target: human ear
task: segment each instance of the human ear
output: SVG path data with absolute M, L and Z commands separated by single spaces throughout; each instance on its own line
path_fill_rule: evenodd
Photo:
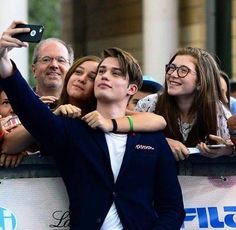
M 32 63 L 31 68 L 34 78 L 36 78 L 35 74 L 36 68 L 34 63 L 33 65 Z
M 136 84 L 130 84 L 128 87 L 128 89 L 127 94 L 130 95 L 134 95 L 138 90 L 138 88 Z

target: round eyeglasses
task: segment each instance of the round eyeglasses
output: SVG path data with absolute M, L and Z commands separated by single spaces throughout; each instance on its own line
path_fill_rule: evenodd
M 38 57 L 38 60 L 36 60 L 43 64 L 48 64 L 50 63 L 55 59 L 58 64 L 64 65 L 69 64 L 69 60 L 64 58 L 65 57 L 60 56 L 56 57 L 45 56 L 41 57 Z
M 188 73 L 192 72 L 193 73 L 197 73 L 195 72 L 186 66 L 184 65 L 182 65 L 178 67 L 176 65 L 172 64 L 167 64 L 165 70 L 167 75 L 168 74 L 172 74 L 176 69 L 178 77 L 183 78 L 187 76 L 188 74 Z

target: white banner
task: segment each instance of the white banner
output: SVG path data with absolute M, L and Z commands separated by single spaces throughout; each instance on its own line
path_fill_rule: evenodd
M 0 230 L 68 230 L 69 221 L 68 204 L 68 200 L 66 190 L 61 178 L 29 178 L 25 179 L 12 179 L 0 180 Z
M 28 178 L 26 179 L 12 179 L 0 180 L 0 230 L 68 230 L 69 226 L 68 200 L 66 190 L 61 178 Z M 216 178 L 189 176 L 179 176 L 179 178 L 183 192 L 186 217 L 181 230 L 191 230 L 208 229 L 227 230 L 236 229 L 236 176 L 221 178 Z
M 236 176 L 227 177 L 223 178 L 210 177 L 184 176 L 179 176 L 179 180 L 182 188 L 184 199 L 184 204 L 186 213 L 186 217 L 183 225 L 181 229 L 188 230 L 210 229 L 225 230 L 236 229 Z

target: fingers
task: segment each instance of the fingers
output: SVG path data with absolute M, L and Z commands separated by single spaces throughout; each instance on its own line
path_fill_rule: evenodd
M 221 156 L 228 155 L 232 154 L 233 150 L 234 150 L 233 145 L 226 145 L 225 147 L 213 149 L 206 147 L 208 146 L 204 143 L 202 142 L 198 144 L 198 147 L 202 155 L 209 158 L 216 158 Z
M 24 21 L 20 21 L 21 20 L 17 21 L 13 21 L 6 31 L 3 32 L 1 38 L 0 42 L 2 47 L 10 48 L 10 49 L 14 47 L 27 47 L 28 45 L 28 44 L 17 39 L 13 37 L 12 36 L 16 34 L 28 32 L 30 31 L 30 28 L 15 28 L 17 24 L 26 24 L 26 22 Z
M 102 118 L 103 118 L 100 114 L 100 113 L 96 111 L 92 111 L 94 112 L 91 112 L 85 115 L 82 119 L 83 120 L 92 128 L 96 128 L 101 126 L 102 124 Z
M 57 108 L 54 112 L 56 115 L 62 115 L 66 117 L 76 118 L 80 118 L 81 114 L 81 109 L 76 106 L 69 104 L 65 105 L 62 105 Z
M 16 167 L 20 164 L 24 157 L 28 155 L 27 152 L 23 152 L 19 154 L 14 165 L 14 166 L 11 167 Z
M 73 118 L 77 118 L 81 116 L 81 109 L 78 108 L 78 107 L 71 105 L 66 105 L 63 110 L 63 115 L 69 117 Z
M 10 155 L 5 154 L 1 154 L 0 157 L 0 166 L 4 166 L 6 168 L 11 167 L 13 168 L 18 166 L 21 162 L 24 156 L 28 155 L 27 154 L 26 152 L 22 152 L 22 153 Z
M 17 24 L 27 24 L 27 22 L 23 20 L 14 20 L 9 27 L 10 28 L 15 28 Z
M 15 158 L 17 157 L 14 155 L 11 156 L 11 155 L 2 154 L 0 160 L 0 165 L 6 167 L 4 168 L 8 168 L 12 163 L 13 165 L 16 160 Z
M 58 99 L 57 97 L 53 96 L 44 96 L 40 97 L 40 100 L 44 102 L 46 104 L 51 104 L 55 103 Z
M 5 162 L 5 166 L 6 168 L 11 167 L 15 167 L 16 159 L 17 161 L 17 156 L 16 155 L 10 156 L 12 155 L 7 155 Z
M 201 155 L 202 155 L 209 158 L 215 158 L 219 156 L 219 155 L 219 149 L 212 149 L 208 148 L 206 144 L 202 142 L 198 144 L 198 147 L 201 153 Z M 220 150 L 221 152 L 222 150 L 222 149 Z
M 0 166 L 4 166 L 6 155 L 5 154 L 1 154 L 0 157 Z
M 94 112 L 91 112 L 87 114 L 83 117 L 82 116 L 82 120 L 84 120 L 91 128 L 95 129 L 99 128 L 103 131 L 105 132 L 109 132 L 110 131 L 109 128 L 111 120 L 109 119 L 104 119 L 102 115 L 97 111 L 92 111 Z
M 189 158 L 189 151 L 187 147 L 183 144 L 180 142 L 170 138 L 166 138 L 167 141 L 172 151 L 174 157 L 176 161 L 185 160 L 188 156 Z
M 28 44 L 19 40 L 19 39 L 12 37 L 13 35 L 24 32 L 28 32 L 31 30 L 28 28 L 20 28 L 18 29 L 8 29 L 7 31 L 3 32 L 1 39 L 1 44 L 3 47 L 10 48 L 16 47 L 17 48 L 24 47 L 28 47 Z
M 91 112 L 85 115 L 82 119 L 83 120 L 87 123 L 89 124 L 87 125 L 90 125 L 94 123 L 97 119 L 99 115 L 100 114 L 96 111 L 92 111 L 94 112 Z
M 210 134 L 209 136 L 209 140 L 210 139 L 214 141 L 218 144 L 226 144 L 226 142 L 222 137 Z
M 175 159 L 177 161 L 182 161 L 186 159 L 189 155 L 188 153 L 190 152 L 186 151 L 184 151 L 186 150 L 181 148 L 179 149 L 174 149 L 176 150 L 172 151 Z

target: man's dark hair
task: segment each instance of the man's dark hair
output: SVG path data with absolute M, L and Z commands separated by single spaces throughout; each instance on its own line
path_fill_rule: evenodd
M 103 51 L 103 58 L 99 65 L 100 66 L 104 59 L 108 57 L 113 57 L 117 58 L 122 70 L 122 71 L 125 76 L 128 72 L 129 80 L 129 84 L 136 84 L 139 90 L 141 88 L 143 81 L 142 72 L 137 60 L 129 53 L 119 48 L 115 47 L 110 47 L 112 48 L 108 48 Z

